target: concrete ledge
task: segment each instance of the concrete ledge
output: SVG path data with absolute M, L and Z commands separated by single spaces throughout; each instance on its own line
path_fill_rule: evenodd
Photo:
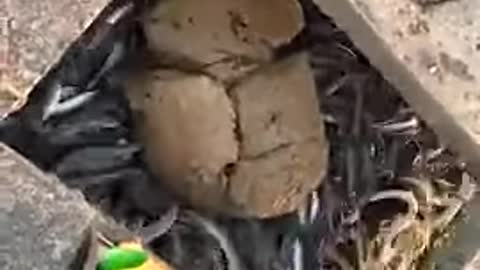
M 86 238 L 90 227 L 117 234 L 130 232 L 104 217 L 87 203 L 81 193 L 69 190 L 53 176 L 46 175 L 24 158 L 1 143 L 0 146 L 0 269 L 5 270 L 49 270 L 72 269 L 71 265 L 78 254 L 79 249 Z
M 0 98 L 0 108 L 2 113 L 7 112 L 14 101 L 25 102 L 26 97 L 37 83 L 59 60 L 66 50 L 91 24 L 111 0 L 64 0 L 60 1 L 50 0 L 39 1 L 23 0 L 6 0 L 0 2 Z M 19 103 L 16 107 L 22 106 Z
M 480 0 L 318 0 L 314 0 L 322 11 L 333 17 L 337 24 L 350 35 L 354 42 L 391 83 L 395 85 L 403 96 L 420 115 L 438 134 L 443 144 L 459 154 L 467 163 L 469 169 L 478 179 L 480 175 L 480 5 Z

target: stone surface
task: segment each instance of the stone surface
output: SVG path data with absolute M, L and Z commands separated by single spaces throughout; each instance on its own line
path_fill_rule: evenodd
M 5 96 L 1 101 L 0 108 L 2 114 L 10 110 L 15 101 L 19 107 L 25 101 L 28 94 L 43 77 L 59 60 L 68 47 L 84 32 L 97 16 L 111 0 L 78 0 L 54 1 L 5 0 L 0 2 L 0 95 Z
M 177 71 L 157 70 L 143 72 L 128 82 L 127 87 L 131 106 L 136 115 L 140 136 L 146 147 L 146 158 L 152 170 L 179 195 L 193 206 L 235 216 L 271 217 L 293 211 L 301 205 L 308 194 L 320 184 L 328 164 L 328 145 L 320 112 L 313 77 L 306 54 L 298 54 L 260 68 L 230 89 L 204 75 L 193 75 Z
M 369 59 L 400 92 L 411 105 L 436 132 L 444 144 L 457 153 L 468 163 L 468 168 L 476 177 L 480 177 L 480 31 L 480 0 L 421 1 L 415 0 L 373 0 L 369 1 L 355 0 L 315 0 L 319 7 L 334 19 L 337 24 L 348 33 L 358 47 L 366 54 Z
M 299 3 L 295 0 L 206 0 L 202 1 L 192 0 L 170 0 L 160 2 L 148 15 L 144 22 L 144 27 L 150 47 L 159 57 L 164 62 L 189 68 L 201 68 L 222 79 L 238 76 L 241 70 L 248 70 L 258 62 L 268 61 L 273 53 L 272 49 L 288 42 L 300 31 L 303 25 L 303 15 Z
M 71 266 L 77 258 L 79 249 L 86 238 L 89 228 L 93 227 L 115 233 L 127 232 L 106 219 L 98 212 L 87 204 L 80 192 L 69 190 L 53 176 L 45 174 L 18 154 L 3 144 L 0 145 L 0 270 L 50 270 L 79 269 Z

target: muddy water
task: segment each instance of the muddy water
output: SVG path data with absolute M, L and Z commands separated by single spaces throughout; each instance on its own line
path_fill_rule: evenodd
M 423 269 L 448 270 L 469 270 L 480 269 L 480 196 L 477 195 L 475 199 L 470 202 L 466 207 L 463 215 L 459 218 L 451 232 L 451 236 L 444 245 L 444 246 L 434 250 L 430 256 L 429 265 Z

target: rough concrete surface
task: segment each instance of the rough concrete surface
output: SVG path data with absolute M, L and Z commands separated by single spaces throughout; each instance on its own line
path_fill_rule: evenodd
M 467 162 L 469 170 L 476 176 L 480 178 L 480 5 L 480 0 L 421 1 L 411 0 L 315 0 L 318 6 L 325 12 L 334 18 L 335 22 L 350 35 L 354 42 L 368 57 L 373 64 L 378 67 L 387 79 L 395 85 L 404 97 L 421 116 L 437 133 L 445 145 L 457 153 Z
M 77 258 L 78 251 L 86 237 L 89 228 L 94 227 L 100 230 L 121 231 L 122 229 L 106 219 L 98 212 L 88 205 L 80 193 L 68 189 L 58 181 L 56 177 L 47 175 L 43 173 L 21 156 L 3 144 L 0 145 L 0 270 L 52 270 L 69 269 L 75 258 Z
M 22 103 L 34 86 L 57 62 L 69 46 L 84 32 L 97 16 L 111 0 L 85 0 L 79 1 L 75 0 L 53 1 L 5 0 L 0 2 L 0 93 L 2 97 L 0 107 L 0 113 L 6 113 L 15 101 Z

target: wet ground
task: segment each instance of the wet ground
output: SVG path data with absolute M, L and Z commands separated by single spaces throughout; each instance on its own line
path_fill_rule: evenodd
M 423 256 L 436 233 L 443 230 L 471 195 L 471 178 L 464 172 L 463 164 L 438 143 L 435 136 L 396 92 L 354 47 L 346 35 L 341 31 L 308 0 L 303 3 L 307 26 L 293 42 L 277 53 L 283 55 L 303 49 L 309 52 L 322 112 L 331 146 L 328 176 L 318 190 L 312 193 L 307 206 L 292 214 L 268 220 L 228 218 L 188 209 L 154 178 L 142 159 L 142 146 L 134 138 L 132 116 L 121 87 L 122 77 L 137 65 L 144 45 L 142 35 L 135 21 L 128 16 L 102 35 L 82 40 L 67 52 L 61 64 L 39 84 L 24 108 L 0 122 L 0 138 L 27 157 L 45 171 L 57 174 L 68 187 L 81 189 L 89 201 L 149 239 L 153 250 L 177 269 L 390 269 L 412 269 L 411 264 Z M 114 48 L 121 48 L 121 54 Z

